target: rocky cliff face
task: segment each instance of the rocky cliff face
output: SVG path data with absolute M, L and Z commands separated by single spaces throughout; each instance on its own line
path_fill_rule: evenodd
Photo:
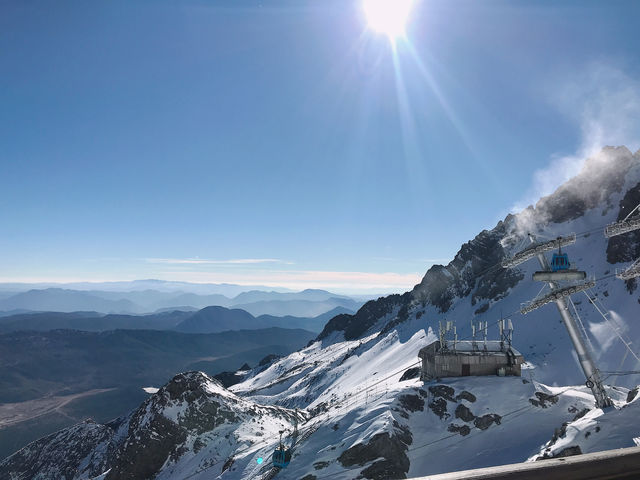
M 109 465 L 117 458 L 118 443 L 118 434 L 125 425 L 122 419 L 105 425 L 96 424 L 90 420 L 45 437 L 27 446 L 0 463 L 0 479 L 62 479 L 93 478 L 107 470 Z
M 109 480 L 154 478 L 162 469 L 177 468 L 181 461 L 197 458 L 199 453 L 206 449 L 207 464 L 196 461 L 193 468 L 201 469 L 217 462 L 221 463 L 218 474 L 239 443 L 236 434 L 241 430 L 240 425 L 252 425 L 258 437 L 265 435 L 277 435 L 277 429 L 290 429 L 297 413 L 280 407 L 262 406 L 228 392 L 218 381 L 201 372 L 188 372 L 177 375 L 127 417 L 105 425 L 87 422 L 66 429 L 31 444 L 0 463 L 1 478 L 88 479 L 108 472 L 104 478 Z
M 429 269 L 421 281 L 412 291 L 402 295 L 394 295 L 369 302 L 354 315 L 340 315 L 329 322 L 318 338 L 327 338 L 331 332 L 343 332 L 344 338 L 348 340 L 362 337 L 385 316 L 389 317 L 382 329 L 383 333 L 406 321 L 412 311 L 432 305 L 441 313 L 448 312 L 455 300 L 469 296 L 472 307 L 478 304 L 476 313 L 482 313 L 489 305 L 505 297 L 524 277 L 519 271 L 496 267 L 509 253 L 509 249 L 524 238 L 528 232 L 536 232 L 546 225 L 563 223 L 580 218 L 588 211 L 597 207 L 602 207 L 604 216 L 609 210 L 619 209 L 618 219 L 621 219 L 640 202 L 640 184 L 628 190 L 620 204 L 616 206 L 611 199 L 613 193 L 621 193 L 631 169 L 640 165 L 640 152 L 633 154 L 625 147 L 607 147 L 598 154 L 586 160 L 581 172 L 556 190 L 553 194 L 543 198 L 535 205 L 516 215 L 509 215 L 492 229 L 483 231 L 472 240 L 463 245 L 449 265 L 435 265 Z M 610 239 L 607 251 L 608 261 L 612 263 L 625 262 L 640 257 L 640 231 L 628 236 Z

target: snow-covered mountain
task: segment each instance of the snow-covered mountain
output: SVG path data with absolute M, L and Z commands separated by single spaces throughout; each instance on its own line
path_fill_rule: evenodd
M 355 315 L 341 314 L 330 320 L 316 340 L 302 350 L 250 371 L 238 372 L 243 380 L 227 390 L 201 373 L 180 374 L 129 416 L 106 425 L 82 424 L 37 441 L 0 463 L 0 472 L 8 478 L 60 478 L 64 468 L 66 478 L 91 478 L 226 479 L 274 478 L 304 480 L 369 478 L 376 479 L 401 478 L 635 445 L 640 434 L 638 376 L 613 374 L 640 370 L 640 365 L 620 340 L 630 341 L 632 350 L 640 339 L 640 301 L 636 281 L 619 281 L 613 274 L 640 256 L 640 232 L 606 240 L 602 232 L 605 225 L 623 217 L 640 202 L 640 154 L 621 148 L 607 148 L 586 162 L 582 172 L 535 206 L 510 216 L 464 245 L 449 265 L 432 267 L 413 291 L 368 302 Z M 509 271 L 500 267 L 500 262 L 528 244 L 531 232 L 541 241 L 576 232 L 577 244 L 565 248 L 572 262 L 597 280 L 595 288 L 572 297 L 615 407 L 597 410 L 555 306 L 547 305 L 524 316 L 519 313 L 522 304 L 538 296 L 541 286 L 530 279 L 537 266 L 534 260 Z M 515 325 L 514 345 L 527 359 L 522 377 L 461 377 L 422 382 L 418 377 L 418 350 L 436 338 L 438 322 L 455 320 L 460 338 L 469 338 L 471 320 L 491 323 L 490 337 L 497 337 L 496 320 L 508 316 Z M 279 472 L 268 466 L 280 429 L 291 431 L 295 415 L 301 423 L 291 464 Z M 610 314 L 605 319 L 595 307 Z

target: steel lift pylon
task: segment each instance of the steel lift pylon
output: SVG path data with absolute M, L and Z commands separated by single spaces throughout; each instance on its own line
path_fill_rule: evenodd
M 581 334 L 576 320 L 569 310 L 566 300 L 567 296 L 592 287 L 594 283 L 590 282 L 580 285 L 562 288 L 554 281 L 550 280 L 546 282 L 552 290 L 550 294 L 524 308 L 521 312 L 527 313 L 538 307 L 551 302 L 555 303 L 572 342 L 582 369 L 586 378 L 586 385 L 592 390 L 598 408 L 605 408 L 614 405 L 605 390 L 598 370 L 591 356 L 585 340 Z M 541 268 L 545 272 L 551 272 L 550 266 L 543 252 L 574 243 L 577 236 L 561 237 L 553 241 L 538 244 L 534 236 L 529 234 L 530 241 L 534 245 L 516 255 L 510 260 L 506 262 L 509 267 L 518 265 L 534 257 L 538 258 Z

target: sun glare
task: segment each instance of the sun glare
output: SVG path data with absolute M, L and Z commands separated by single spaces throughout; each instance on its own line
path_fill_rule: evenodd
M 386 34 L 392 41 L 396 38 L 404 35 L 405 31 L 405 27 L 412 5 L 412 0 L 363 0 L 363 7 L 368 23 L 369 27 L 378 32 Z

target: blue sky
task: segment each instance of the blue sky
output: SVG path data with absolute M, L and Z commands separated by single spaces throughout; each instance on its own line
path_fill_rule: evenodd
M 639 1 L 415 1 L 405 35 L 392 46 L 386 37 L 369 29 L 359 0 L 230 1 L 0 1 L 0 281 L 129 280 L 139 278 L 326 288 L 338 291 L 403 291 L 418 282 L 430 265 L 449 261 L 461 245 L 514 210 L 528 204 L 577 171 L 582 158 L 605 144 L 626 144 L 635 151 L 640 145 L 640 37 L 638 33 Z

